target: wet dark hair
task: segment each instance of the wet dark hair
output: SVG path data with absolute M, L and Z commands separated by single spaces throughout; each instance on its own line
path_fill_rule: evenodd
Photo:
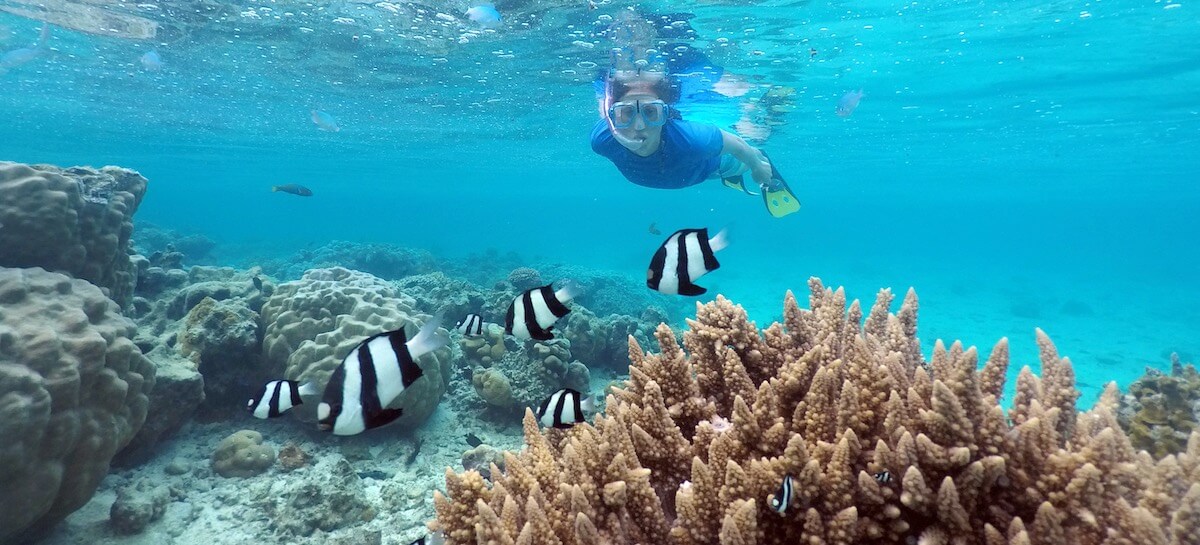
M 678 81 L 673 75 L 667 75 L 655 83 L 649 90 L 655 94 L 662 100 L 669 105 L 675 104 L 680 99 L 680 86 Z M 614 79 L 610 79 L 611 98 L 615 101 L 621 99 L 624 95 L 633 90 L 633 86 L 617 81 Z

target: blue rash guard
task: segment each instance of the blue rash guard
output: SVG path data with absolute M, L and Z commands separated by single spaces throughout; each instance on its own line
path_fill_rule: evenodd
M 641 157 L 625 148 L 613 137 L 606 119 L 598 119 L 591 135 L 592 150 L 609 159 L 628 180 L 640 186 L 663 189 L 678 189 L 701 183 L 717 170 L 723 146 L 722 131 L 716 126 L 670 118 L 663 127 L 661 145 L 656 152 L 646 157 Z

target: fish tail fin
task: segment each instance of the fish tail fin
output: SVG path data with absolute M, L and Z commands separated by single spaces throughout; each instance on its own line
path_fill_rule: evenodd
M 444 314 L 441 310 L 429 319 L 425 323 L 421 328 L 417 335 L 406 343 L 413 358 L 417 358 L 424 354 L 434 351 L 448 344 L 450 335 L 440 330 Z
M 576 280 L 567 279 L 562 281 L 564 286 L 555 292 L 555 296 L 560 302 L 565 303 L 570 301 L 582 295 L 584 291 L 582 287 Z
M 300 396 L 305 397 L 318 396 L 323 394 L 315 382 L 307 382 L 299 386 L 298 390 L 297 390 Z
M 709 244 L 713 252 L 718 252 L 727 247 L 728 247 L 730 240 L 730 226 L 723 227 L 716 235 L 709 239 Z
M 580 406 L 583 411 L 589 412 L 593 412 L 595 408 L 595 402 L 593 398 L 587 394 L 583 394 L 588 396 L 581 399 Z

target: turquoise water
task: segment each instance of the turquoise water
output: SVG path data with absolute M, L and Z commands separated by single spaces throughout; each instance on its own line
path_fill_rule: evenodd
M 960 339 L 987 352 L 1000 336 L 1012 340 L 1015 364 L 1037 364 L 1033 328 L 1044 328 L 1076 365 L 1086 405 L 1107 379 L 1127 383 L 1174 350 L 1193 360 L 1200 351 L 1200 297 L 1195 278 L 1200 259 L 1200 152 L 1200 31 L 1193 3 L 1120 0 L 1101 2 L 648 2 L 637 5 L 648 13 L 691 12 L 692 46 L 756 85 L 752 98 L 775 86 L 795 89 L 793 105 L 764 144 L 805 205 L 801 214 L 772 219 L 758 200 L 711 183 L 683 190 L 650 190 L 629 183 L 587 144 L 596 113 L 591 77 L 607 60 L 606 20 L 633 3 L 497 2 L 505 23 L 485 32 L 462 16 L 466 3 L 149 2 L 101 8 L 130 28 L 156 28 L 154 39 L 139 39 L 12 0 L 0 0 L 5 11 L 31 10 L 53 21 L 47 53 L 0 76 L 0 159 L 61 164 L 121 165 L 141 171 L 152 183 L 136 220 L 214 238 L 220 260 L 241 265 L 330 240 L 383 241 L 458 257 L 491 249 L 516 252 L 535 263 L 567 263 L 640 276 L 661 237 L 647 233 L 652 222 L 662 230 L 732 225 L 734 241 L 704 285 L 741 303 L 761 322 L 777 318 L 785 289 L 803 296 L 809 275 L 848 289 L 850 296 L 870 301 L 879 287 L 916 288 L 922 299 L 921 334 L 927 351 L 935 338 Z M 41 22 L 0 12 L 0 53 L 35 42 Z M 849 118 L 834 115 L 839 97 L 860 87 L 867 95 Z M 309 118 L 314 107 L 333 114 L 342 130 L 323 133 Z M 316 192 L 311 199 L 269 192 L 271 185 L 301 183 Z M 164 61 L 161 71 L 145 70 L 138 58 L 153 47 Z

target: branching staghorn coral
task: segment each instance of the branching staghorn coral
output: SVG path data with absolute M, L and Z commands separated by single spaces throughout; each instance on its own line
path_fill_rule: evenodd
M 430 524 L 455 544 L 589 544 L 754 545 L 783 544 L 1182 545 L 1200 543 L 1200 433 L 1193 434 L 1186 452 L 1156 461 L 1133 448 L 1115 420 L 1118 391 L 1111 384 L 1093 410 L 1078 414 L 1072 366 L 1038 330 L 1042 378 L 1023 368 L 1011 411 L 998 405 L 1009 362 L 1007 340 L 1000 340 L 981 370 L 975 349 L 936 343 L 930 361 L 923 360 L 916 336 L 917 299 L 911 290 L 897 314 L 888 314 L 892 293 L 883 289 L 865 318 L 859 304 L 811 279 L 810 310 L 801 310 L 790 292 L 785 299 L 784 322 L 759 331 L 742 310 L 723 298 L 699 307 L 680 346 L 674 333 L 663 324 L 656 332 L 660 353 L 648 354 L 635 342 L 630 342 L 631 380 L 607 399 L 606 413 L 569 430 L 540 430 L 530 412 L 524 419 L 526 449 L 505 455 L 505 473 L 493 468 L 491 485 L 476 472 L 447 473 L 446 494 L 434 494 L 437 519 Z M 795 486 L 788 509 L 780 515 L 768 507 L 786 474 Z

